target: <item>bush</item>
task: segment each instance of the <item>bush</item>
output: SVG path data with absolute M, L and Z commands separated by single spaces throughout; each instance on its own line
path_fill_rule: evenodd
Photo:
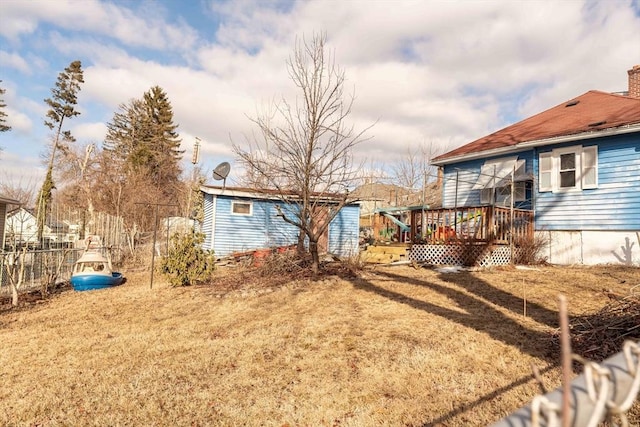
M 193 232 L 183 234 L 177 233 L 172 236 L 169 249 L 167 255 L 161 260 L 161 270 L 163 274 L 167 276 L 171 285 L 176 286 L 186 286 L 208 279 L 215 268 L 213 252 L 201 248 L 204 241 L 204 234 Z
M 515 240 L 514 244 L 517 249 L 514 262 L 517 264 L 528 265 L 542 264 L 546 263 L 547 258 L 544 254 L 545 249 L 548 247 L 549 241 L 547 234 L 536 233 L 533 237 L 527 238 L 523 237 Z

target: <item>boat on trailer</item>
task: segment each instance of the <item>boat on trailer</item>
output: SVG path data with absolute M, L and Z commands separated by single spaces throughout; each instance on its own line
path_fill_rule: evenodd
M 75 263 L 71 278 L 71 283 L 74 290 L 79 291 L 102 289 L 117 286 L 124 282 L 124 277 L 122 273 L 113 271 L 110 259 L 103 254 L 103 249 L 101 245 L 101 240 L 97 239 L 96 236 L 92 236 L 93 240 L 87 239 L 85 252 Z

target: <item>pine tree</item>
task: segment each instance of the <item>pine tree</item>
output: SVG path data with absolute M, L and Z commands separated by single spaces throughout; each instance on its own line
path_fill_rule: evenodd
M 173 113 L 171 105 L 165 92 L 160 87 L 156 86 L 144 94 L 144 100 L 150 122 L 150 133 L 144 143 L 145 150 L 141 152 L 142 158 L 149 161 L 149 170 L 153 183 L 161 188 L 173 187 L 179 180 L 181 169 L 179 164 L 183 153 L 180 149 L 180 140 L 176 131 L 178 126 L 173 123 Z
M 6 125 L 6 120 L 7 114 L 3 111 L 6 107 L 6 105 L 3 98 L 0 98 L 0 132 L 3 132 L 11 130 L 10 126 Z M 5 89 L 0 88 L 0 96 L 4 95 L 5 93 Z M 2 82 L 1 79 L 0 82 Z
M 118 205 L 111 208 L 125 215 L 125 220 L 135 221 L 139 224 L 150 224 L 149 218 L 141 218 L 125 211 L 122 207 L 129 203 L 174 203 L 183 189 L 180 179 L 181 169 L 179 164 L 183 153 L 180 149 L 180 140 L 176 130 L 178 126 L 173 123 L 173 113 L 171 105 L 165 92 L 160 87 L 156 86 L 143 94 L 142 99 L 135 99 L 126 104 L 121 104 L 112 121 L 107 124 L 108 131 L 103 146 L 106 154 L 110 159 L 112 166 L 118 172 L 112 171 L 109 177 L 109 182 L 117 182 L 122 191 L 122 198 L 118 199 Z
M 81 113 L 75 109 L 77 102 L 77 95 L 80 90 L 80 84 L 84 82 L 80 60 L 74 61 L 60 73 L 54 87 L 51 91 L 53 96 L 44 100 L 49 107 L 44 123 L 50 129 L 55 131 L 47 172 L 37 200 L 38 239 L 41 240 L 44 227 L 51 203 L 52 192 L 55 187 L 53 179 L 53 168 L 57 149 L 66 149 L 65 143 L 70 143 L 75 141 L 69 130 L 63 130 L 64 118 L 73 118 Z

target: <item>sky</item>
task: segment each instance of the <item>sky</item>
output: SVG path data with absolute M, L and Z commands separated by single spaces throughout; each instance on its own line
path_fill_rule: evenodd
M 297 92 L 286 70 L 297 39 L 324 32 L 328 48 L 345 74 L 347 93 L 356 95 L 349 121 L 356 130 L 367 129 L 366 139 L 354 152 L 356 160 L 376 169 L 387 169 L 407 156 L 407 150 L 426 146 L 441 154 L 591 90 L 618 92 L 628 90 L 627 70 L 640 63 L 640 0 L 565 1 L 511 0 L 415 0 L 328 0 L 306 1 L 266 0 L 158 0 L 154 1 L 44 0 L 0 0 L 0 87 L 7 91 L 2 97 L 11 131 L 0 133 L 0 181 L 16 187 L 39 186 L 44 175 L 43 157 L 53 134 L 44 124 L 48 99 L 60 72 L 74 60 L 81 60 L 85 79 L 78 97 L 80 115 L 65 122 L 80 146 L 103 143 L 107 125 L 120 105 L 139 98 L 156 84 L 167 93 L 185 152 L 183 169 L 190 172 L 193 146 L 197 138 L 202 142 L 199 165 L 208 177 L 208 184 L 215 184 L 211 172 L 221 161 L 231 163 L 230 184 L 242 173 L 232 151 L 232 144 L 242 145 L 258 130 L 251 121 L 272 102 L 284 98 L 295 103 Z

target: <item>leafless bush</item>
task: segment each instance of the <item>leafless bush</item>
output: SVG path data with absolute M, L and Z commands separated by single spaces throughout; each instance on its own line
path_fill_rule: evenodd
M 262 261 L 260 265 L 257 266 L 258 273 L 262 276 L 287 275 L 303 270 L 306 266 L 310 264 L 311 259 L 300 255 L 296 250 L 290 249 L 282 251 L 274 251 Z
M 514 245 L 517 249 L 514 253 L 514 261 L 516 264 L 527 265 L 542 264 L 546 263 L 547 258 L 543 254 L 543 250 L 548 246 L 549 240 L 547 234 L 536 234 L 532 237 L 527 237 L 519 238 L 514 241 Z

